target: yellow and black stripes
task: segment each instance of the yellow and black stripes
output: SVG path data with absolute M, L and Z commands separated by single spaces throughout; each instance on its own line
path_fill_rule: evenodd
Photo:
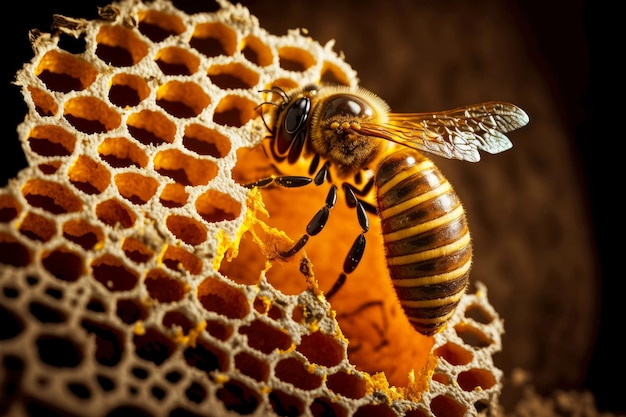
M 434 164 L 415 150 L 405 148 L 391 154 L 380 163 L 376 177 L 377 195 L 388 267 L 392 281 L 402 306 L 413 327 L 422 334 L 430 335 L 436 333 L 453 313 L 467 285 L 472 253 L 470 234 L 463 208 L 455 192 Z

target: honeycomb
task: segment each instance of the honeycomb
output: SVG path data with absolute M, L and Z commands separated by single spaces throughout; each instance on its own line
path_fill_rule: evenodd
M 372 218 L 368 255 L 330 305 L 322 294 L 337 277 L 337 256 L 352 240 L 350 229 L 332 226 L 306 248 L 305 255 L 283 260 L 276 254 L 302 232 L 310 208 L 323 203 L 324 190 L 250 190 L 242 185 L 272 171 L 258 146 L 268 133 L 256 109 L 264 99 L 259 91 L 276 85 L 286 89 L 318 82 L 358 85 L 357 74 L 329 44 L 320 45 L 299 29 L 278 37 L 265 31 L 245 7 L 220 1 L 215 12 L 187 14 L 165 0 L 146 2 L 126 0 L 101 9 L 99 21 L 56 16 L 53 34 L 31 32 L 35 57 L 15 76 L 29 110 L 18 131 L 29 165 L 0 190 L 0 387 L 0 412 L 9 415 L 171 416 L 230 415 L 273 416 L 474 416 L 497 412 L 502 374 L 493 364 L 493 355 L 501 349 L 502 321 L 487 300 L 487 289 L 478 281 L 475 293 L 465 295 L 446 329 L 430 338 L 415 333 L 402 313 L 386 273 L 378 223 Z M 83 52 L 67 52 L 58 45 L 66 35 L 85 40 Z M 335 225 L 355 216 L 336 207 Z

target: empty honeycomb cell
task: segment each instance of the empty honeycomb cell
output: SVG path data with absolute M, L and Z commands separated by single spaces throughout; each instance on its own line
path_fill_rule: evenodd
M 178 183 L 174 183 L 172 184 L 166 184 L 162 191 L 159 197 L 159 201 L 163 207 L 171 208 L 184 206 L 189 198 L 189 193 L 185 190 L 185 186 Z
M 454 328 L 458 336 L 467 344 L 472 347 L 477 348 L 482 348 L 487 347 L 493 344 L 494 342 L 492 339 L 479 329 L 469 324 L 465 323 L 458 323 Z
M 72 394 L 78 398 L 84 400 L 89 399 L 92 395 L 91 391 L 88 386 L 82 383 L 78 382 L 71 382 L 67 384 L 67 387 L 71 394 Z
M 304 411 L 304 404 L 302 400 L 296 396 L 287 393 L 282 390 L 274 389 L 268 396 L 273 410 L 278 416 L 285 417 L 296 417 L 302 415 Z
M 359 374 L 352 372 L 339 371 L 338 373 L 330 374 L 327 377 L 326 386 L 335 393 L 343 396 L 347 398 L 358 399 L 366 395 L 366 386 L 365 381 Z
M 306 390 L 312 390 L 318 388 L 322 383 L 322 377 L 311 372 L 300 359 L 291 357 L 280 360 L 275 366 L 274 374 L 277 378 L 284 382 L 294 385 L 294 387 Z
M 14 338 L 21 334 L 25 327 L 23 319 L 7 308 L 0 304 L 0 322 L 3 324 L 0 327 L 0 340 L 9 340 Z
M 122 228 L 129 228 L 134 224 L 136 217 L 134 213 L 123 203 L 115 199 L 110 199 L 99 203 L 96 207 L 96 214 L 99 220 L 105 224 L 113 227 L 119 224 Z
M 119 126 L 121 122 L 121 118 L 119 114 L 108 106 L 100 99 L 93 97 L 76 97 L 65 102 L 63 109 L 63 115 L 68 122 L 77 129 L 84 133 L 90 134 L 95 133 L 103 133 L 114 129 Z
M 98 147 L 98 152 L 101 158 L 113 167 L 117 168 L 134 166 L 138 168 L 144 168 L 148 162 L 148 158 L 145 152 L 137 145 L 131 141 L 123 137 L 105 138 Z
M 344 360 L 344 346 L 339 343 L 335 335 L 328 335 L 317 331 L 307 335 L 303 335 L 297 350 L 301 353 L 308 359 L 310 363 L 330 367 L 337 365 Z
M 104 234 L 100 228 L 91 224 L 84 220 L 80 219 L 76 219 L 72 220 L 69 220 L 63 224 L 62 229 L 63 237 L 68 240 L 77 244 L 87 251 L 103 244 L 104 240 Z
M 274 80 L 270 83 L 271 84 L 266 85 L 266 89 L 271 89 L 272 87 L 276 87 L 281 88 L 286 91 L 297 88 L 299 85 L 297 82 L 291 79 L 287 78 L 279 78 Z
M 241 319 L 247 316 L 250 312 L 249 304 L 246 295 L 242 290 L 216 278 L 207 278 L 197 286 L 196 294 L 201 304 L 206 310 L 211 311 L 229 318 Z
M 250 120 L 258 116 L 256 109 L 259 104 L 244 97 L 236 95 L 228 95 L 220 100 L 215 109 L 213 119 L 214 122 L 222 125 L 240 128 Z
M 287 332 L 263 321 L 258 319 L 253 321 L 249 324 L 240 328 L 240 334 L 247 335 L 248 346 L 262 353 L 269 354 L 273 352 L 274 350 L 285 351 L 290 348 L 292 344 L 292 340 Z
M 80 365 L 83 360 L 83 354 L 79 345 L 71 339 L 50 334 L 42 333 L 36 337 L 35 342 L 40 360 L 46 364 L 56 368 L 74 368 Z
M 69 156 L 74 150 L 76 140 L 75 136 L 59 126 L 51 125 L 36 125 L 29 133 L 27 140 L 32 151 L 43 156 Z
M 71 183 L 78 189 L 87 194 L 100 194 L 107 188 L 110 182 L 110 174 L 108 169 L 103 165 L 97 162 L 85 155 L 79 155 L 68 170 L 68 177 Z
M 257 36 L 249 35 L 243 39 L 243 46 L 241 51 L 245 58 L 252 63 L 261 67 L 265 67 L 271 65 L 273 62 L 273 55 L 270 48 L 260 39 Z
M 159 269 L 154 269 L 148 272 L 144 280 L 144 284 L 149 295 L 154 299 L 162 303 L 169 303 L 182 300 L 188 292 L 189 288 L 188 284 L 171 276 Z
M 45 91 L 35 87 L 29 85 L 28 90 L 35 106 L 35 111 L 41 116 L 52 116 L 56 114 L 58 110 L 58 106 L 53 97 Z
M 185 32 L 185 26 L 180 17 L 170 14 L 155 10 L 143 10 L 138 12 L 138 28 L 140 32 L 154 42 L 160 42 L 170 36 L 175 36 Z
M 311 53 L 301 48 L 289 46 L 285 46 L 278 49 L 279 61 L 280 67 L 286 70 L 291 71 L 302 72 L 313 66 L 316 62 L 315 58 L 311 54 Z
M 194 403 L 200 403 L 206 399 L 207 395 L 207 391 L 203 386 L 196 382 L 192 382 L 189 386 L 185 391 L 185 395 L 187 399 Z
M 162 321 L 163 325 L 167 328 L 173 328 L 177 327 L 182 330 L 183 334 L 187 334 L 196 327 L 189 317 L 181 311 L 174 310 L 172 311 L 168 311 L 163 317 Z
M 112 391 L 115 387 L 115 383 L 108 377 L 101 375 L 97 375 L 96 377 L 96 381 L 102 390 L 106 392 Z
M 40 208 L 54 214 L 68 213 L 80 211 L 82 208 L 82 201 L 71 191 L 66 187 L 54 181 L 44 180 L 36 178 L 32 178 L 25 183 L 22 187 L 22 194 L 31 206 Z
M 224 372 L 228 371 L 230 358 L 229 354 L 216 346 L 212 343 L 203 338 L 199 338 L 196 342 L 195 346 L 188 347 L 184 350 L 183 355 L 187 364 L 208 374 L 215 371 L 219 371 Z
M 137 263 L 145 263 L 151 259 L 154 254 L 154 252 L 138 239 L 131 237 L 127 237 L 129 238 L 125 238 L 122 244 L 122 249 L 127 257 L 133 261 Z
M 166 220 L 166 225 L 168 229 L 175 237 L 188 244 L 193 246 L 198 245 L 206 241 L 207 237 L 207 230 L 204 224 L 196 220 L 186 216 L 178 215 L 169 215 Z
M 220 22 L 212 22 L 208 23 L 200 23 L 195 26 L 191 39 L 188 41 L 191 46 L 207 57 L 213 57 L 221 55 L 232 56 L 237 50 L 237 33 L 230 27 Z
M 489 324 L 493 322 L 494 318 L 491 313 L 487 312 L 483 307 L 477 304 L 471 304 L 466 307 L 465 313 L 465 317 L 470 318 L 474 320 L 479 323 L 485 324 Z
M 263 296 L 254 298 L 253 307 L 257 312 L 261 314 L 266 315 L 273 320 L 280 320 L 283 316 L 283 312 L 281 308 L 272 303 L 272 301 L 266 297 Z
M 197 72 L 200 65 L 200 59 L 186 49 L 179 47 L 169 46 L 158 51 L 154 59 L 161 70 L 165 75 L 179 75 L 188 76 Z
M 169 245 L 163 253 L 161 257 L 161 262 L 170 269 L 177 271 L 186 271 L 195 276 L 201 272 L 203 264 L 202 260 L 195 255 L 184 249 L 183 248 Z
M 350 79 L 343 70 L 336 65 L 330 62 L 325 61 L 322 68 L 320 82 L 324 84 L 336 84 L 350 86 Z
M 437 373 L 437 372 L 432 375 L 431 379 L 445 385 L 450 385 L 452 381 L 448 375 L 441 373 Z
M 235 355 L 234 361 L 235 367 L 238 371 L 260 382 L 266 382 L 268 379 L 270 371 L 267 361 L 251 354 L 250 352 L 242 351 Z
M 107 64 L 117 67 L 125 67 L 137 64 L 142 59 L 147 55 L 148 47 L 132 30 L 118 25 L 111 26 L 102 25 L 96 37 L 96 55 Z
M 460 365 L 464 365 L 472 361 L 474 356 L 472 352 L 465 348 L 458 345 L 458 344 L 451 342 L 447 342 L 433 351 L 435 355 L 444 359 L 452 365 L 456 366 Z
M 230 221 L 236 219 L 241 214 L 241 203 L 228 194 L 220 192 L 216 190 L 209 189 L 198 197 L 195 204 L 195 207 L 199 215 L 207 222 L 212 223 L 223 221 Z
M 180 118 L 189 118 L 198 116 L 211 102 L 210 98 L 199 85 L 194 82 L 183 82 L 176 80 L 172 80 L 159 87 L 156 93 L 156 103 L 168 113 L 173 116 Z
M 325 417 L 329 416 L 338 417 L 347 417 L 348 411 L 343 406 L 332 400 L 327 398 L 316 398 L 312 403 L 309 408 L 311 413 L 313 417 Z
M 21 205 L 14 196 L 10 195 L 0 195 L 0 222 L 7 223 L 11 221 L 17 217 L 20 213 L 22 209 Z
M 160 112 L 145 110 L 130 115 L 127 120 L 127 127 L 132 136 L 140 142 L 146 145 L 159 145 L 165 143 L 172 143 L 176 133 L 176 125 Z
M 154 386 L 156 387 L 151 387 L 151 388 L 150 392 L 153 397 L 158 400 L 163 400 L 166 396 L 167 393 L 165 389 L 158 387 Z
M 150 93 L 150 89 L 144 78 L 133 74 L 119 73 L 112 77 L 109 89 L 109 99 L 112 103 L 121 108 L 134 107 L 147 98 Z
M 128 324 L 132 324 L 146 319 L 148 315 L 147 308 L 141 301 L 130 298 L 128 299 L 123 298 L 116 301 L 116 314 L 119 319 L 124 323 Z
M 231 151 L 231 142 L 227 137 L 213 129 L 208 128 L 199 124 L 191 124 L 186 126 L 183 138 L 183 145 L 189 150 L 201 155 L 211 156 L 217 158 L 223 158 Z
M 242 415 L 251 414 L 257 409 L 261 400 L 257 392 L 242 382 L 235 379 L 232 379 L 224 384 L 221 388 L 217 390 L 217 396 L 224 405 L 227 410 L 233 411 Z
M 41 59 L 35 70 L 35 74 L 46 86 L 49 90 L 66 93 L 75 90 L 84 90 L 92 84 L 98 75 L 98 71 L 88 62 L 78 57 L 72 55 L 68 53 L 55 50 L 49 50 Z
M 138 205 L 142 205 L 148 202 L 157 191 L 159 184 L 156 179 L 133 172 L 119 173 L 115 176 L 114 181 L 121 196 L 133 203 Z
M 462 417 L 466 415 L 467 408 L 463 405 L 458 403 L 457 401 L 450 397 L 445 395 L 439 395 L 432 399 L 430 404 L 430 408 L 433 414 L 437 417 Z
M 169 177 L 175 180 L 178 184 L 195 186 L 200 185 L 205 185 L 214 178 L 216 177 L 218 170 L 217 166 L 214 161 L 203 159 L 199 159 L 175 149 L 169 149 L 158 152 L 154 157 L 153 161 L 154 169 L 162 175 Z
M 384 404 L 367 404 L 358 408 L 353 415 L 355 417 L 396 417 L 397 415 L 394 411 L 390 409 L 388 405 Z
M 159 331 L 156 328 L 148 327 L 143 334 L 135 334 L 133 337 L 133 342 L 137 356 L 143 359 L 158 365 L 163 364 L 175 351 L 177 347 L 176 343 L 170 338 Z
M 490 370 L 477 368 L 472 368 L 459 374 L 457 378 L 457 382 L 462 389 L 469 392 L 478 389 L 486 390 L 492 388 L 496 383 L 495 377 Z
M 255 71 L 247 67 L 240 63 L 219 64 L 215 64 L 208 68 L 207 74 L 212 83 L 223 89 L 248 89 L 255 86 L 259 80 L 259 74 Z
M 51 175 L 56 173 L 62 164 L 62 162 L 60 161 L 50 161 L 52 162 L 39 164 L 38 163 L 37 167 L 43 174 L 47 175 Z
M 29 212 L 24 218 L 19 226 L 19 230 L 21 234 L 31 239 L 46 242 L 52 238 L 56 233 L 56 224 L 53 220 L 48 218 L 48 217 L 31 212 Z
M 219 321 L 215 320 L 206 320 L 206 331 L 213 337 L 219 340 L 225 341 L 229 339 L 232 335 L 234 333 L 234 329 L 230 326 Z
M 139 278 L 137 273 L 126 266 L 121 260 L 114 256 L 109 254 L 105 254 L 95 259 L 91 262 L 92 276 L 106 288 L 111 291 L 130 291 L 137 285 Z

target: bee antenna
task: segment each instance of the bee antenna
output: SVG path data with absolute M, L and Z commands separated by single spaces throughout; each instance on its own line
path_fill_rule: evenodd
M 285 90 L 278 86 L 272 86 L 271 89 L 267 89 L 259 90 L 260 93 L 273 93 L 279 95 L 284 102 L 290 101 L 289 100 L 289 96 L 286 92 Z
M 272 102 L 263 102 L 255 107 L 254 110 L 259 112 L 262 121 L 265 127 L 271 135 L 275 135 L 275 133 L 274 129 L 270 128 L 266 121 L 264 117 L 264 112 L 260 111 L 259 110 L 261 106 L 269 104 L 274 105 L 278 107 L 279 106 Z

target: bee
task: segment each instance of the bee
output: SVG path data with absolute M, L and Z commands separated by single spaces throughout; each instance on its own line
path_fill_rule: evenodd
M 494 154 L 510 149 L 512 145 L 505 133 L 526 125 L 529 120 L 527 114 L 515 105 L 502 102 L 488 102 L 435 113 L 393 113 L 382 99 L 365 89 L 343 86 L 311 85 L 290 91 L 275 87 L 261 92 L 277 96 L 276 100 L 262 102 L 258 108 L 268 105 L 272 107 L 270 124 L 263 120 L 269 132 L 268 140 L 263 142 L 265 151 L 280 174 L 251 183 L 248 187 L 299 187 L 312 183 L 319 185 L 329 182 L 331 186 L 324 204 L 309 222 L 303 235 L 290 249 L 280 254 L 285 257 L 293 256 L 306 245 L 308 239 L 323 229 L 336 202 L 338 186 L 342 188 L 348 206 L 353 207 L 361 229 L 344 260 L 343 271 L 326 295 L 328 300 L 341 288 L 347 277 L 358 265 L 364 253 L 369 226 L 368 213 L 380 216 L 388 271 L 402 308 L 413 327 L 425 336 L 439 332 L 453 313 L 468 285 L 472 256 L 472 243 L 464 209 L 456 193 L 437 167 L 422 152 L 429 153 L 447 158 L 476 162 L 480 160 L 479 150 Z

